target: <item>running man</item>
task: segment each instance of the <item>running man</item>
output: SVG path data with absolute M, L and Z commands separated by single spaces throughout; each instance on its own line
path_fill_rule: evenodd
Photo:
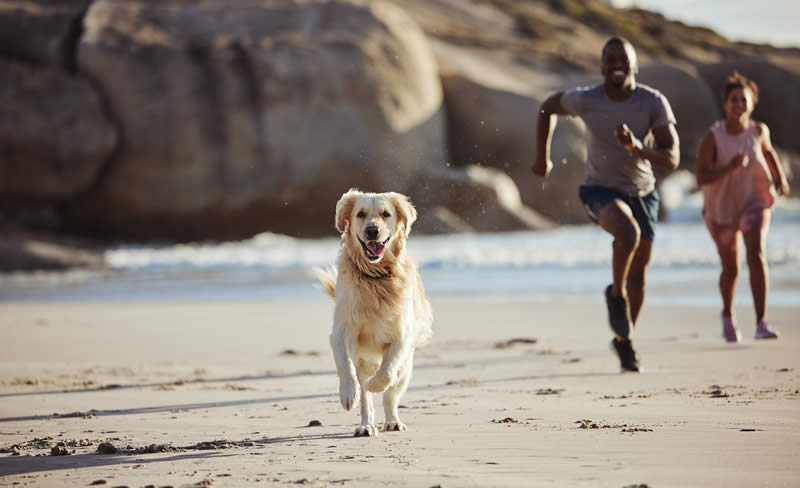
M 547 177 L 552 167 L 550 156 L 551 135 L 556 124 L 555 115 L 576 115 L 585 122 L 590 136 L 587 179 L 578 191 L 590 219 L 613 236 L 613 283 L 606 288 L 605 293 L 610 325 L 616 336 L 612 342 L 623 371 L 639 371 L 639 362 L 631 340 L 631 329 L 636 323 L 645 295 L 645 277 L 651 254 L 660 199 L 656 187 L 652 166 L 674 171 L 679 164 L 679 141 L 675 127 L 676 121 L 667 99 L 658 90 L 636 83 L 635 76 L 638 72 L 637 56 L 631 42 L 614 36 L 602 48 L 601 67 L 604 83 L 591 87 L 576 88 L 550 96 L 542 105 L 538 118 L 536 159 L 531 171 L 541 177 Z M 645 147 L 642 141 L 652 131 L 655 148 Z

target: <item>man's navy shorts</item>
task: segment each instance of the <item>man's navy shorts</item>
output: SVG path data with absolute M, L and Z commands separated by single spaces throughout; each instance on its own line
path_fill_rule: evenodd
M 657 221 L 660 202 L 660 197 L 656 189 L 644 196 L 628 195 L 606 187 L 587 185 L 582 185 L 579 189 L 579 196 L 585 207 L 587 214 L 592 221 L 597 223 L 596 213 L 603 207 L 614 200 L 619 200 L 629 206 L 635 219 L 639 226 L 641 234 L 641 238 L 653 242 L 655 233 L 655 222 Z

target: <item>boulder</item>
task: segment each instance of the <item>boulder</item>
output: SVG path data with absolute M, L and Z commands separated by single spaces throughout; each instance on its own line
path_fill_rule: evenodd
M 467 233 L 475 233 L 475 228 L 464 219 L 445 207 L 439 206 L 427 207 L 425 212 L 419 214 L 418 220 L 415 225 L 415 233 L 419 233 L 431 235 L 438 234 Z
M 90 81 L 75 74 L 74 48 L 82 31 L 81 22 L 91 0 L 17 0 L 0 3 L 0 107 L 0 198 L 0 211 L 6 218 L 23 216 L 24 224 L 34 228 L 56 231 L 64 224 L 57 210 L 59 203 L 86 189 L 112 153 L 117 140 L 116 129 L 104 110 L 102 99 L 92 87 Z
M 68 237 L 63 235 L 43 232 L 31 232 L 11 223 L 0 217 L 0 272 L 7 272 L 41 270 L 63 270 L 71 268 L 95 268 L 99 269 L 107 267 L 102 249 L 84 240 Z
M 82 30 L 81 25 L 82 17 L 93 0 L 16 0 L 0 3 L 0 58 L 20 61 L 39 66 L 61 67 L 68 71 L 74 70 L 74 46 Z
M 85 31 L 78 47 L 78 69 L 95 80 L 108 101 L 109 109 L 122 128 L 123 137 L 113 161 L 91 189 L 69 207 L 69 214 L 83 225 L 132 238 L 201 239 L 234 239 L 265 231 L 307 236 L 330 234 L 330 214 L 340 194 L 354 186 L 370 191 L 394 190 L 414 196 L 421 188 L 421 171 L 446 161 L 442 96 L 436 64 L 421 30 L 398 7 L 384 2 L 274 0 L 269 2 L 164 0 L 96 0 L 84 18 Z
M 104 268 L 105 264 L 102 252 L 89 252 L 82 249 L 78 249 L 45 240 L 33 239 L 21 239 L 14 236 L 2 236 L 0 240 L 0 272 L 43 270 L 64 270 L 72 268 Z
M 88 189 L 112 153 L 117 143 L 117 132 L 105 113 L 102 101 L 87 80 L 70 76 L 58 69 L 44 66 L 37 67 L 0 59 L 0 175 L 0 197 L 7 199 L 36 200 L 66 200 Z
M 549 229 L 556 226 L 551 220 L 525 205 L 522 201 L 516 186 L 509 176 L 500 170 L 473 165 L 460 168 L 445 168 L 429 170 L 426 176 L 427 198 L 432 202 L 427 206 L 425 198 L 414 202 L 423 208 L 428 207 L 434 210 L 429 218 L 430 225 L 417 223 L 418 230 L 427 233 L 441 233 L 447 231 L 465 231 L 494 232 Z
M 518 188 L 523 203 L 559 223 L 580 223 L 588 221 L 578 196 L 578 186 L 584 182 L 586 170 L 586 151 L 585 128 L 580 120 L 573 118 L 560 118 L 553 133 L 551 151 L 554 168 L 548 179 L 537 178 L 531 171 L 536 149 L 536 128 L 541 99 L 511 86 L 501 86 L 462 72 L 450 72 L 442 77 L 448 113 L 448 145 L 453 165 L 460 166 L 475 164 L 500 169 L 510 176 Z

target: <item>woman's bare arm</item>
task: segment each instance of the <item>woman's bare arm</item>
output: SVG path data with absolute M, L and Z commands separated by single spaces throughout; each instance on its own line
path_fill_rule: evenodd
M 739 154 L 726 164 L 722 165 L 716 165 L 713 163 L 717 160 L 716 146 L 713 134 L 709 130 L 702 139 L 696 158 L 696 178 L 698 186 L 709 184 L 718 180 L 738 168 L 748 165 L 748 158 L 743 154 Z
M 762 144 L 761 145 L 762 151 L 765 157 L 768 166 L 772 174 L 775 185 L 779 195 L 784 196 L 789 194 L 790 188 L 789 184 L 784 172 L 777 153 L 771 143 L 769 130 L 765 123 L 759 123 Z

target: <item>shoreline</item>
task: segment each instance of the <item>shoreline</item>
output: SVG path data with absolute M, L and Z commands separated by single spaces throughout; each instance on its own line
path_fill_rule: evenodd
M 269 302 L 325 302 L 328 298 L 317 288 L 318 282 L 309 269 L 266 271 L 257 268 L 248 270 L 187 271 L 155 272 L 120 270 L 101 272 L 85 270 L 55 273 L 22 273 L 0 277 L 0 305 L 47 303 L 158 303 L 212 301 L 219 303 L 260 301 Z M 603 291 L 610 277 L 610 267 L 604 265 L 591 267 L 541 267 L 486 269 L 480 267 L 461 269 L 421 269 L 428 297 L 435 300 L 502 303 L 604 304 Z M 659 306 L 720 306 L 721 300 L 717 287 L 719 269 L 715 267 L 696 268 L 686 267 L 675 268 L 652 266 L 648 274 L 647 303 Z M 770 307 L 796 307 L 800 296 L 800 268 L 793 266 L 776 267 L 770 270 Z M 747 267 L 742 267 L 734 305 L 744 307 L 752 305 Z

